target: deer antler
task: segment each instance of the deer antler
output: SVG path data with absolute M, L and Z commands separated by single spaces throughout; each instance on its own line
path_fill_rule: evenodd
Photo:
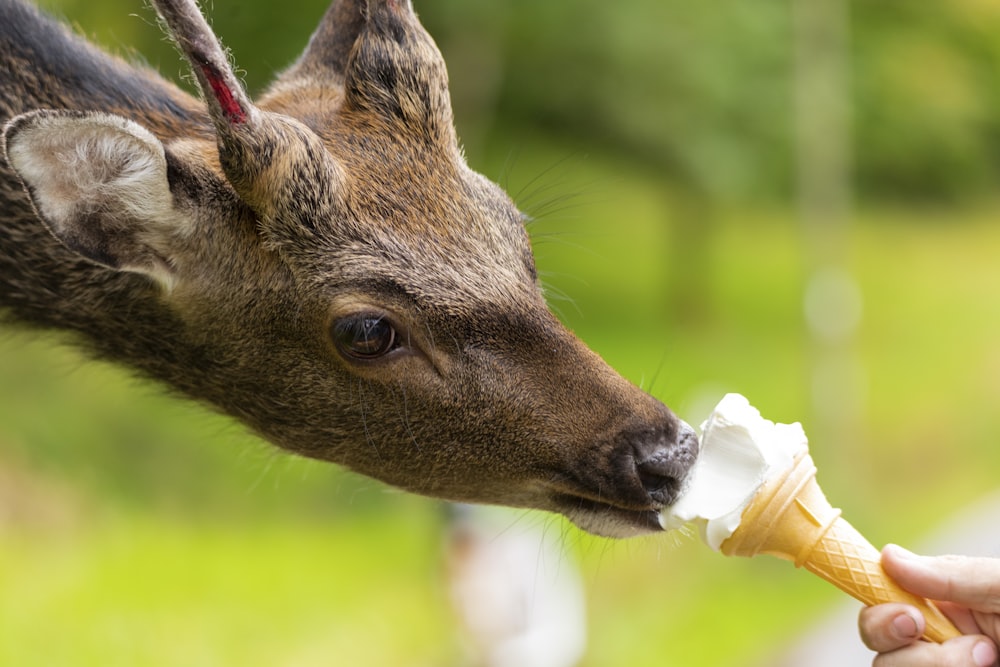
M 268 186 L 260 181 L 261 174 L 267 169 L 282 134 L 273 117 L 256 107 L 238 80 L 218 39 L 197 7 L 195 0 L 152 0 L 173 40 L 191 65 L 203 94 L 216 131 L 221 165 L 229 182 L 244 200 L 253 206 L 268 201 L 266 191 Z
M 207 103 L 213 120 L 220 133 L 220 139 L 228 135 L 233 127 L 251 122 L 256 111 L 252 102 L 237 79 L 220 43 L 193 0 L 152 0 L 174 41 L 191 65 Z

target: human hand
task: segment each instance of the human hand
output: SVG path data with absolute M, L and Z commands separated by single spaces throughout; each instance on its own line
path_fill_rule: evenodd
M 863 609 L 859 618 L 859 629 L 865 646 L 878 653 L 872 667 L 997 667 L 1000 638 L 1000 559 L 948 556 L 932 557 L 920 556 L 894 545 L 889 545 L 882 550 L 882 565 L 887 574 L 908 591 L 934 601 L 944 614 L 952 621 L 963 636 L 938 644 L 920 641 L 925 625 L 923 616 L 914 607 L 900 603 L 881 604 Z

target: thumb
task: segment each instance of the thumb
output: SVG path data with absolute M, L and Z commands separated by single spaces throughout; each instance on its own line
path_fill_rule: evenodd
M 917 595 L 933 600 L 953 602 L 978 611 L 1000 613 L 1000 559 L 984 558 L 951 555 L 933 557 L 917 555 L 896 545 L 887 545 L 882 552 L 882 565 L 887 574 L 905 589 Z

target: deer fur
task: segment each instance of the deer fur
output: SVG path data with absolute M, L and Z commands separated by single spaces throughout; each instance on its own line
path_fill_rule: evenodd
M 0 183 L 0 318 L 12 325 L 61 331 L 99 357 L 117 362 L 234 417 L 280 448 L 340 464 L 410 491 L 455 500 L 503 504 L 560 512 L 591 532 L 620 537 L 659 529 L 658 511 L 675 500 L 698 451 L 695 436 L 669 409 L 619 376 L 560 323 L 545 305 L 521 212 L 500 188 L 467 166 L 456 141 L 444 61 L 407 0 L 335 0 L 300 58 L 252 102 L 193 0 L 153 0 L 168 32 L 192 68 L 204 99 L 198 100 L 151 71 L 105 54 L 21 0 L 0 0 L 0 123 L 5 124 Z

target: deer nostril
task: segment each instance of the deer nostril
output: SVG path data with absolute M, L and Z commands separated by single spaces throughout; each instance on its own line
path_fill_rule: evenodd
M 698 450 L 698 442 L 694 430 L 681 420 L 676 437 L 673 442 L 661 437 L 652 442 L 648 442 L 635 446 L 636 456 L 635 465 L 638 478 L 643 488 L 655 504 L 669 505 L 675 502 L 682 489 L 685 480 L 697 456 Z

